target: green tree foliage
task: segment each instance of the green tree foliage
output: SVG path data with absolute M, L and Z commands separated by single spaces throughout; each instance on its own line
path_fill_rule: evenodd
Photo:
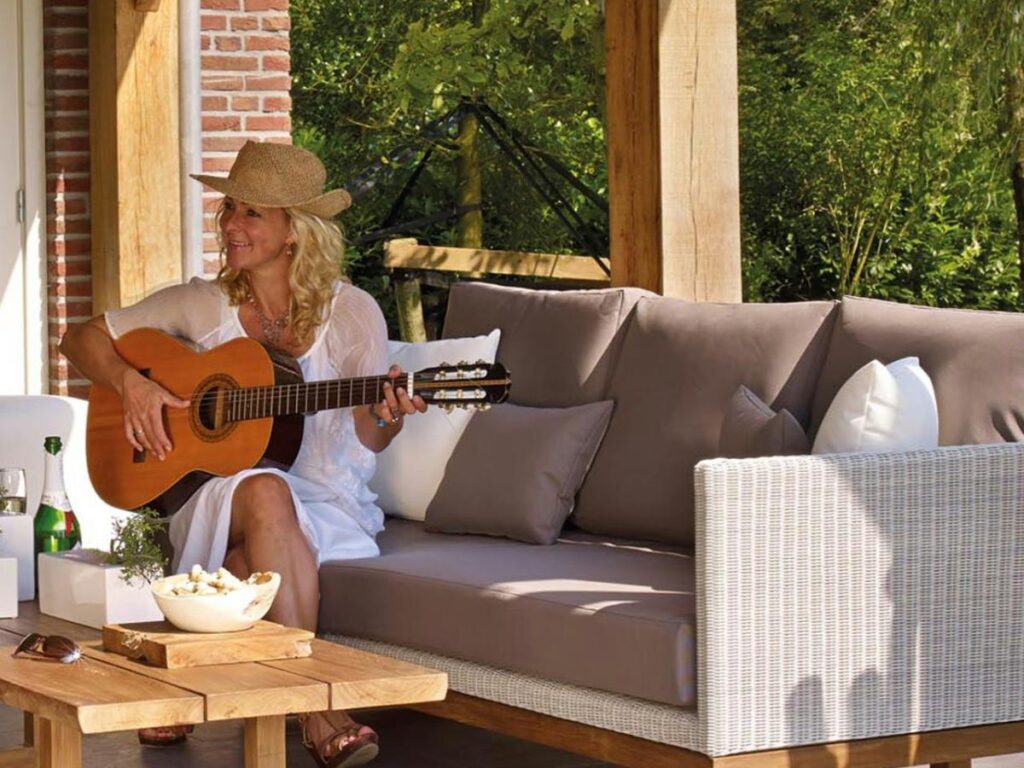
M 1024 58 L 1024 0 L 737 0 L 739 25 L 741 180 L 745 294 L 751 301 L 830 297 L 850 293 L 942 305 L 1009 308 L 1020 306 L 1017 224 L 1009 170 L 1024 159 L 1020 138 L 1024 105 L 1014 123 L 1010 85 Z M 333 182 L 341 184 L 413 137 L 425 124 L 450 110 L 462 96 L 480 95 L 538 147 L 563 162 L 594 189 L 606 193 L 600 1 L 587 0 L 292 0 L 295 139 L 325 157 Z M 481 148 L 485 212 L 484 241 L 487 247 L 568 252 L 579 250 L 551 212 L 485 138 Z M 351 236 L 378 228 L 426 143 L 420 142 L 344 216 Z M 456 192 L 451 145 L 439 145 L 401 218 L 408 219 L 450 209 Z M 388 303 L 377 250 L 352 251 L 354 277 Z M 407 233 L 437 243 L 455 243 L 455 223 L 450 222 Z
M 934 304 L 1007 308 L 1018 305 L 1015 218 L 1012 191 L 1005 169 L 1007 135 L 999 97 L 979 86 L 981 55 L 955 57 L 948 35 L 925 35 L 929 2 L 915 3 L 912 14 L 903 2 L 851 0 L 795 4 L 778 0 L 740 0 L 741 176 L 746 294 L 753 299 L 784 299 L 859 294 Z
M 471 0 L 291 0 L 295 139 L 324 157 L 333 183 L 344 184 L 398 147 L 412 141 L 415 151 L 394 164 L 374 189 L 363 195 L 344 218 L 348 234 L 354 237 L 378 229 L 428 143 L 415 137 L 423 126 L 455 107 L 462 96 L 481 97 L 539 150 L 550 154 L 602 195 L 606 193 L 603 121 L 602 43 L 599 0 L 475 0 L 484 13 L 475 26 Z M 485 136 L 481 138 L 481 160 L 484 173 L 484 241 L 487 247 L 562 252 L 578 250 L 564 228 Z M 402 221 L 453 208 L 455 199 L 455 161 L 451 145 L 440 142 L 403 210 Z M 379 273 L 379 248 L 350 252 L 353 277 L 383 298 L 385 278 Z M 454 244 L 455 221 L 405 234 L 427 242 Z

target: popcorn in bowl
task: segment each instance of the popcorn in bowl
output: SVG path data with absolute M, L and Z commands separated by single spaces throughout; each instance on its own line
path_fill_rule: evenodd
M 269 609 L 280 585 L 280 575 L 273 572 L 256 572 L 243 581 L 222 567 L 210 574 L 198 565 L 194 565 L 189 572 L 160 579 L 152 583 L 152 592 L 159 607 L 168 621 L 178 628 L 187 631 L 207 633 L 237 631 L 247 629 L 264 616 Z

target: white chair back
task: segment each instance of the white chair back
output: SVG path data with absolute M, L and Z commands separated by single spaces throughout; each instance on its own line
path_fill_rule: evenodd
M 27 487 L 26 514 L 22 519 L 0 516 L 0 556 L 18 556 L 19 600 L 32 599 L 35 590 L 33 559 L 32 519 L 40 499 L 43 483 L 44 461 L 43 441 L 46 436 L 57 435 L 61 437 L 64 448 L 63 468 L 65 487 L 81 527 L 83 547 L 109 550 L 113 522 L 131 513 L 108 505 L 98 497 L 88 476 L 85 446 L 85 428 L 88 409 L 87 401 L 75 398 L 45 395 L 0 396 L 0 467 L 20 467 L 25 470 Z

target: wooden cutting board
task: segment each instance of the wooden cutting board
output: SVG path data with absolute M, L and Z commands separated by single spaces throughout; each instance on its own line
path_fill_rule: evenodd
M 143 661 L 149 665 L 171 669 L 187 667 L 308 657 L 312 654 L 313 631 L 287 627 L 272 622 L 260 621 L 249 629 L 230 633 L 193 633 L 182 631 L 165 621 L 120 625 L 105 625 L 102 630 L 103 648 L 108 651 Z

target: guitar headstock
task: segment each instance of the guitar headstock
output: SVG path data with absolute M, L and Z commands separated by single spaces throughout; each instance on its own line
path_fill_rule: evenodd
M 427 403 L 450 410 L 455 407 L 485 409 L 491 405 L 503 402 L 508 398 L 511 382 L 510 374 L 502 364 L 479 361 L 475 363 L 462 362 L 455 364 L 445 364 L 417 371 L 413 377 L 414 394 L 420 395 Z

